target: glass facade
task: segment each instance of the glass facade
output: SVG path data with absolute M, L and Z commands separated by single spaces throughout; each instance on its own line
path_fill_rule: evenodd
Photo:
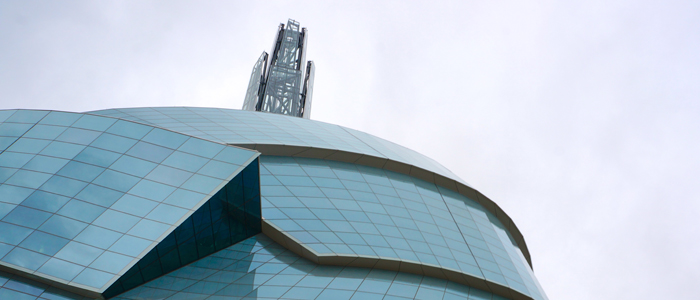
M 427 174 L 464 182 L 435 161 L 413 151 L 365 133 L 335 125 L 266 113 L 210 108 L 173 107 L 112 109 L 88 113 L 21 110 L 0 111 L 0 299 L 267 299 L 547 299 L 529 265 L 527 249 L 516 240 L 512 223 L 502 222 L 504 213 L 490 208 L 455 186 L 427 180 L 422 176 L 358 162 L 363 159 L 384 159 L 385 163 L 398 162 Z M 296 147 L 306 152 L 286 155 L 266 155 L 231 145 L 278 145 Z
M 485 291 L 458 284 L 445 280 L 393 271 L 362 268 L 316 265 L 283 248 L 263 235 L 258 235 L 238 244 L 216 253 L 185 267 L 114 298 L 119 300 L 156 299 L 300 299 L 336 300 L 357 299 L 365 300 L 378 299 L 424 299 L 429 300 L 446 299 L 500 300 L 504 298 Z
M 99 293 L 121 276 L 164 238 L 212 197 L 248 164 L 256 161 L 257 153 L 196 138 L 162 129 L 108 117 L 84 114 L 47 111 L 13 110 L 0 112 L 0 151 L 0 260 L 2 265 L 24 273 L 49 279 L 59 283 Z
M 298 118 L 289 118 L 281 115 L 217 108 L 175 107 L 158 107 L 154 108 L 126 108 L 95 111 L 91 113 L 109 116 L 142 123 L 167 129 L 208 140 L 235 145 L 265 144 L 295 146 L 302 148 L 312 148 L 308 152 L 321 149 L 328 150 L 327 156 L 332 157 L 337 150 L 356 154 L 358 160 L 363 157 L 374 157 L 399 162 L 429 171 L 457 181 L 468 186 L 468 184 L 446 168 L 432 159 L 407 148 L 359 131 L 332 124 Z

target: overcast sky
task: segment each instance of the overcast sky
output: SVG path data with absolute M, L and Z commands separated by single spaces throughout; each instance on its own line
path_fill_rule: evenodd
M 622 1 L 600 0 L 574 1 L 347 1 L 224 1 L 0 1 L 0 109 L 28 108 L 79 111 L 136 106 L 193 106 L 241 108 L 252 66 L 263 50 L 269 51 L 278 24 L 292 17 L 310 30 L 308 58 L 317 62 L 312 118 L 368 132 L 418 151 L 437 160 L 499 204 L 519 226 L 531 251 L 536 275 L 550 299 L 696 299 L 700 293 L 700 188 L 696 185 L 700 180 L 700 1 Z

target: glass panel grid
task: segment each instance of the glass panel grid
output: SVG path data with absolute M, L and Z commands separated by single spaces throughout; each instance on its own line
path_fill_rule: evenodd
M 302 146 L 345 151 L 390 159 L 419 167 L 456 180 L 466 184 L 454 174 L 437 162 L 414 151 L 368 134 L 336 125 L 298 118 L 291 118 L 281 115 L 228 109 L 184 107 L 167 107 L 165 108 L 126 108 L 92 112 L 92 113 L 118 116 L 148 124 L 157 124 L 162 127 L 182 132 L 182 128 L 193 128 L 186 133 L 206 139 L 229 144 L 273 144 Z M 160 122 L 165 118 L 167 123 Z
M 12 113 L 13 117 L 0 124 L 0 136 L 15 136 L 7 149 L 0 152 L 0 194 L 0 227 L 4 228 L 0 248 L 0 258 L 4 261 L 30 270 L 99 289 L 125 267 L 133 262 L 137 256 L 186 215 L 192 213 L 201 201 L 211 195 L 231 177 L 241 164 L 255 156 L 254 152 L 240 149 L 228 150 L 224 156 L 216 156 L 229 147 L 159 129 L 157 134 L 147 135 L 155 129 L 147 126 L 100 116 L 71 113 L 47 112 L 25 114 L 21 109 Z M 110 265 L 90 264 L 98 258 L 109 253 L 127 258 L 116 261 Z M 137 145 L 156 151 L 148 154 L 128 153 Z M 208 185 L 187 187 L 188 179 L 193 176 Z M 38 242 L 32 233 L 45 235 Z M 130 162 L 127 168 L 119 164 L 126 159 Z M 142 218 L 152 226 L 145 227 Z M 182 151 L 174 148 L 190 146 Z M 11 123 L 9 121 L 38 123 Z M 206 167 L 202 174 L 197 171 Z
M 263 235 L 257 235 L 237 244 L 224 249 L 117 296 L 111 299 L 120 300 L 151 299 L 155 298 L 162 299 L 329 299 L 333 300 L 356 299 L 459 299 L 502 300 L 503 298 L 484 291 L 436 278 L 392 271 L 317 265 L 290 252 Z
M 261 191 L 263 198 L 263 216 L 285 232 L 320 254 L 359 255 L 374 257 L 384 257 L 437 266 L 489 280 L 517 290 L 536 299 L 542 299 L 541 293 L 536 287 L 534 276 L 523 271 L 529 267 L 517 255 L 518 248 L 512 241 L 498 220 L 476 202 L 450 190 L 440 189 L 435 185 L 406 175 L 369 167 L 333 161 L 284 157 L 262 156 Z

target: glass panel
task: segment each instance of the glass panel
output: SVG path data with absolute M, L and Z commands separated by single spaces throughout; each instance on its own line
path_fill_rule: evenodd
M 139 221 L 138 217 L 133 216 L 115 211 L 111 210 L 106 210 L 100 217 L 95 220 L 93 224 L 113 230 L 120 232 L 125 233 Z
M 80 129 L 74 128 L 67 128 L 58 138 L 57 136 L 56 140 L 73 143 L 84 145 L 88 145 L 100 135 L 100 132 L 89 130 Z
M 85 228 L 88 224 L 71 219 L 62 216 L 54 215 L 39 228 L 39 230 L 57 235 L 68 239 L 72 239 Z
M 81 114 L 53 111 L 52 111 L 38 123 L 42 124 L 57 125 L 68 126 L 72 125 L 79 117 L 80 119 Z
M 85 266 L 89 265 L 92 261 L 96 259 L 103 251 L 103 250 L 80 243 L 71 241 L 55 255 L 55 257 L 71 262 Z
M 17 110 L 12 116 L 8 118 L 5 122 L 28 123 L 35 123 L 41 120 L 44 116 L 48 114 L 48 111 L 30 110 Z
M 69 281 L 71 280 L 83 270 L 84 268 L 78 265 L 54 258 L 50 258 L 39 270 L 39 272 L 60 278 Z
M 103 167 L 108 167 L 118 159 L 120 155 L 116 153 L 95 148 L 87 147 L 79 154 L 74 158 L 74 160 L 83 162 Z
M 78 235 L 74 240 L 93 246 L 104 249 L 107 249 L 123 235 L 119 233 L 111 230 L 110 230 L 92 225 L 90 225 Z
M 116 152 L 123 153 L 129 150 L 137 141 L 137 140 L 132 139 L 110 134 L 104 133 L 98 137 L 90 146 Z
M 107 130 L 112 124 L 116 122 L 116 119 L 109 118 L 97 116 L 87 115 L 83 115 L 71 126 L 74 127 L 94 130 L 103 131 Z
M 114 204 L 111 208 L 117 210 L 138 216 L 143 217 L 159 204 L 153 201 L 138 197 L 126 194 Z
M 26 138 L 20 138 L 6 150 L 10 151 L 35 154 L 38 153 L 46 147 L 51 141 L 45 140 L 34 139 Z
M 22 205 L 42 210 L 53 213 L 57 212 L 70 198 L 54 194 L 41 191 L 35 191 L 21 203 Z
M 48 256 L 31 251 L 20 248 L 15 248 L 8 254 L 2 259 L 2 261 L 18 266 L 26 268 L 32 270 L 36 270 L 50 258 Z
M 93 221 L 101 214 L 105 211 L 105 208 L 74 199 L 69 202 L 60 210 L 59 210 L 58 214 L 89 223 Z
M 31 228 L 37 228 L 47 220 L 52 214 L 34 209 L 21 206 L 18 206 L 8 214 L 2 220 L 6 222 L 15 224 Z
M 182 145 L 185 141 L 189 139 L 188 137 L 174 132 L 163 130 L 164 129 L 154 128 L 149 134 L 145 136 L 142 140 L 150 143 L 159 145 L 167 147 L 172 149 L 176 149 Z
M 166 148 L 143 142 L 139 142 L 131 148 L 127 153 L 129 155 L 147 160 L 156 163 L 160 163 L 174 151 Z
M 85 146 L 68 143 L 54 141 L 41 151 L 40 153 L 44 155 L 57 157 L 61 158 L 72 159 L 83 150 Z

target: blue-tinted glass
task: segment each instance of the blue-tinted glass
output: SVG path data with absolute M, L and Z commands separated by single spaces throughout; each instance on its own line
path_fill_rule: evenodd
M 217 161 L 210 161 L 199 170 L 197 173 L 221 179 L 227 179 L 238 166 L 231 164 L 226 163 Z
M 89 223 L 93 221 L 101 214 L 105 211 L 105 208 L 95 205 L 74 199 L 69 202 L 60 210 L 59 210 L 58 214 Z
M 189 172 L 161 165 L 153 170 L 146 178 L 151 180 L 170 185 L 175 186 L 179 186 L 183 184 L 186 180 L 190 178 L 193 174 Z
M 52 140 L 56 138 L 68 128 L 62 126 L 44 125 L 36 125 L 31 128 L 28 132 L 23 135 L 24 138 L 35 138 L 48 140 Z
M 102 187 L 96 185 L 90 184 L 81 191 L 76 197 L 76 198 L 87 202 L 105 207 L 109 207 L 115 203 L 124 193 Z
M 11 168 L 0 167 L 0 183 L 3 183 L 8 179 L 15 173 L 16 173 L 17 169 Z
M 39 230 L 57 235 L 65 238 L 72 239 L 85 228 L 87 224 L 74 220 L 67 218 L 62 216 L 54 215 L 41 226 Z
M 5 216 L 2 220 L 6 222 L 32 228 L 37 228 L 47 220 L 52 214 L 38 210 L 21 206 L 17 206 L 15 209 Z
M 107 249 L 123 235 L 120 233 L 92 225 L 90 225 L 82 231 L 74 240 L 90 245 L 100 248 Z
M 98 177 L 93 181 L 93 183 L 123 192 L 128 192 L 138 181 L 139 183 L 139 178 L 125 174 L 110 170 L 106 170 Z
M 74 144 L 54 141 L 41 151 L 40 153 L 44 155 L 70 159 L 74 158 L 77 155 L 86 147 L 81 145 Z
M 245 164 L 251 157 L 255 155 L 252 151 L 244 149 L 231 146 L 227 146 L 218 155 L 214 157 L 214 159 L 234 164 L 241 165 Z
M 214 178 L 195 174 L 180 187 L 201 193 L 208 194 L 216 188 L 220 186 L 223 182 L 219 179 Z
M 69 261 L 75 263 L 85 266 L 89 265 L 93 261 L 104 251 L 100 249 L 90 246 L 72 241 L 62 248 L 54 257 Z
M 352 290 L 353 291 L 347 290 L 325 289 L 319 296 L 316 300 L 341 300 L 350 299 L 354 293 L 356 291 Z
M 143 217 L 154 208 L 159 204 L 153 201 L 131 195 L 126 194 L 114 204 L 111 208 L 117 210 L 138 216 Z
M 187 213 L 187 210 L 173 206 L 162 204 L 155 208 L 152 212 L 147 215 L 146 218 L 158 221 L 169 224 L 174 224 Z
M 22 170 L 18 170 L 15 174 L 6 181 L 6 183 L 29 188 L 36 189 L 39 187 L 51 177 L 51 175 L 43 173 Z
M 155 168 L 157 164 L 144 160 L 128 156 L 123 156 L 117 160 L 110 168 L 114 170 L 140 177 L 144 177 Z
M 8 244 L 17 245 L 29 235 L 32 231 L 31 229 L 23 227 L 8 223 L 0 222 L 0 232 L 3 232 L 0 235 L 0 242 L 6 243 Z
M 208 158 L 212 158 L 222 150 L 225 146 L 209 142 L 199 139 L 195 138 L 191 138 L 181 146 L 178 150 L 181 151 L 201 156 Z
M 153 128 L 143 125 L 121 120 L 119 120 L 111 126 L 107 131 L 108 132 L 114 134 L 123 136 L 135 139 L 140 139 L 145 136 L 148 132 L 152 130 Z
M 44 116 L 48 114 L 48 111 L 28 110 L 18 110 L 10 117 L 6 121 L 6 122 L 29 123 L 35 123 L 40 121 Z
M 111 251 L 135 257 L 145 250 L 145 249 L 153 243 L 151 241 L 135 237 L 125 235 L 109 248 L 110 252 Z
M 56 125 L 69 126 L 73 124 L 77 119 L 81 117 L 81 114 L 52 111 L 42 119 L 39 123 L 41 124 Z
M 18 110 L 0 110 L 0 122 L 3 122 Z
M 71 198 L 41 191 L 35 191 L 21 203 L 22 205 L 54 213 L 60 209 Z
M 44 233 L 39 231 L 35 231 L 18 246 L 34 251 L 51 256 L 55 254 L 70 241 L 67 239 Z
M 176 149 L 182 145 L 188 138 L 187 136 L 170 131 L 167 131 L 159 128 L 155 128 L 141 140 L 151 143 L 167 147 L 172 149 Z
M 44 263 L 48 260 L 48 256 L 31 251 L 20 248 L 15 248 L 2 259 L 2 261 L 22 267 L 32 270 L 36 270 Z
M 134 258 L 127 256 L 107 251 L 105 252 L 97 259 L 90 265 L 90 267 L 115 274 L 119 272 L 127 266 Z
M 5 216 L 16 207 L 16 206 L 17 205 L 0 202 L 0 219 L 1 219 Z
M 100 217 L 95 220 L 93 224 L 113 230 L 125 233 L 139 221 L 138 217 L 133 216 L 112 210 L 106 210 Z
M 181 152 L 173 152 L 163 163 L 163 164 L 188 171 L 195 172 L 205 165 L 209 160 L 205 159 L 205 158 Z
M 4 150 L 18 140 L 18 138 L 14 137 L 4 137 L 0 136 L 0 152 L 4 151 Z
M 17 276 L 10 279 L 5 283 L 4 287 L 18 291 L 28 294 L 36 296 L 43 294 L 41 293 L 48 287 L 44 284 L 42 284 L 35 281 Z
M 104 133 L 97 138 L 90 146 L 116 152 L 123 153 L 129 150 L 137 141 L 137 140 L 132 139 L 110 134 Z
M 87 268 L 72 281 L 76 283 L 98 288 L 102 288 L 107 282 L 113 278 L 113 275 L 108 273 Z
M 41 190 L 54 193 L 68 197 L 72 197 L 79 193 L 88 183 L 64 177 L 58 176 L 53 176 L 43 185 L 41 186 Z
M 37 299 L 36 297 L 31 295 L 25 294 L 12 290 L 8 289 L 0 288 L 0 299 L 4 299 L 23 300 L 33 300 Z
M 7 123 L 0 123 L 0 136 L 16 137 L 20 137 L 21 136 L 31 128 L 32 124 Z
M 51 141 L 47 140 L 34 139 L 26 138 L 20 138 L 10 146 L 7 150 L 10 151 L 35 154 L 38 153 L 46 147 Z
M 143 142 L 139 142 L 131 148 L 127 153 L 129 155 L 140 158 L 157 163 L 160 163 L 174 151 L 164 147 L 163 147 Z
M 18 204 L 25 200 L 34 190 L 26 188 L 20 187 L 4 184 L 0 185 L 0 195 L 2 195 L 2 198 L 0 198 L 0 201 L 14 204 Z
M 84 268 L 78 265 L 55 258 L 50 258 L 38 271 L 48 275 L 54 276 L 62 279 L 70 281 L 84 269 Z
M 96 178 L 100 174 L 106 169 L 92 165 L 91 165 L 74 161 L 71 161 L 62 168 L 57 174 L 67 177 L 84 181 L 89 182 Z
M 73 127 L 88 129 L 100 131 L 104 131 L 108 129 L 112 124 L 116 122 L 116 119 L 109 118 L 97 116 L 87 115 L 83 115 L 80 119 L 75 122 L 72 126 Z
M 171 226 L 165 224 L 144 219 L 138 222 L 128 233 L 135 236 L 151 240 L 155 240 L 168 230 Z
M 31 154 L 19 153 L 7 152 L 0 153 L 0 166 L 3 167 L 20 168 L 24 165 L 35 156 Z
M 80 129 L 74 128 L 69 128 L 63 132 L 60 136 L 56 138 L 56 140 L 73 143 L 84 145 L 88 145 L 100 135 L 100 132 L 89 130 Z
M 79 154 L 74 158 L 74 160 L 83 162 L 103 167 L 108 167 L 117 160 L 120 156 L 120 154 L 91 147 L 87 147 Z
M 54 173 L 58 172 L 61 168 L 69 162 L 69 160 L 58 158 L 37 155 L 31 160 L 22 167 L 25 169 L 48 173 Z
M 129 192 L 129 193 L 137 196 L 142 197 L 160 202 L 170 195 L 175 189 L 174 187 L 151 181 L 147 180 L 140 180 Z
M 200 202 L 204 199 L 205 195 L 203 194 L 181 189 L 177 189 L 169 196 L 163 201 L 166 203 L 185 208 L 189 209 L 194 208 L 194 206 Z

